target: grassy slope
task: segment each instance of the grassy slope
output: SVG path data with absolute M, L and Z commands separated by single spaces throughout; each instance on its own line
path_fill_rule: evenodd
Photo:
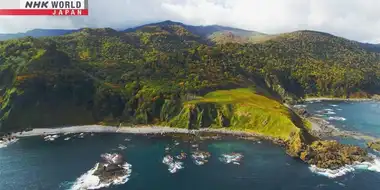
M 227 127 L 230 129 L 257 133 L 260 134 L 285 140 L 289 140 L 292 133 L 297 134 L 304 130 L 304 126 L 309 126 L 302 123 L 299 127 L 292 121 L 293 113 L 289 111 L 287 107 L 276 101 L 267 97 L 257 94 L 253 89 L 241 88 L 243 89 L 221 90 L 211 92 L 198 99 L 189 101 L 185 103 L 184 107 L 189 109 L 197 107 L 201 109 L 197 113 L 197 120 L 206 121 L 205 117 L 211 118 L 212 122 L 211 127 L 216 128 Z M 210 116 L 210 107 L 214 108 L 216 115 Z M 192 111 L 183 111 L 178 117 L 186 118 L 184 114 Z M 223 120 L 228 122 L 223 125 Z M 199 125 L 204 127 L 204 123 Z

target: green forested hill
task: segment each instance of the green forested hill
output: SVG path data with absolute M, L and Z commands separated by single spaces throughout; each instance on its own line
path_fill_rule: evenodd
M 184 23 L 174 22 L 169 20 L 157 23 L 149 24 L 125 30 L 125 32 L 134 32 L 144 30 L 151 27 L 165 27 L 178 26 L 201 38 L 208 40 L 213 43 L 222 44 L 231 42 L 236 43 L 244 43 L 248 42 L 252 38 L 260 37 L 262 36 L 266 36 L 266 34 L 258 32 L 229 27 L 217 25 L 198 26 L 188 25 L 182 24 Z
M 179 23 L 149 25 L 121 32 L 109 28 L 99 29 L 84 29 L 67 35 L 41 38 L 25 38 L 0 42 L 0 74 L 1 130 L 6 131 L 30 127 L 88 124 L 100 122 L 114 123 L 159 124 L 189 128 L 212 127 L 229 127 L 233 129 L 246 130 L 284 139 L 297 135 L 302 140 L 307 132 L 307 125 L 295 114 L 282 105 L 281 101 L 292 101 L 309 96 L 366 97 L 379 93 L 380 81 L 379 54 L 364 50 L 360 45 L 351 41 L 324 33 L 309 31 L 300 31 L 271 37 L 256 43 L 222 43 L 217 45 L 194 33 Z

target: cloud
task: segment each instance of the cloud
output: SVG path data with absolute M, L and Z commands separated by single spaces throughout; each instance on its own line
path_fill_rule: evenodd
M 157 21 L 167 20 L 171 20 L 183 22 L 187 24 L 200 25 L 218 24 L 259 31 L 266 33 L 278 33 L 306 29 L 317 30 L 331 33 L 351 39 L 368 42 L 380 42 L 380 11 L 376 10 L 380 7 L 380 0 L 114 0 L 110 1 L 100 0 L 89 0 L 90 16 L 86 17 L 0 17 L 0 32 L 22 32 L 29 29 L 38 28 L 70 28 L 93 27 L 103 27 L 124 28 Z

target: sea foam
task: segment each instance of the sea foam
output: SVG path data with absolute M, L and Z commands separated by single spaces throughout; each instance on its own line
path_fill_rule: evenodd
M 301 105 L 295 105 L 292 107 L 297 108 L 299 109 L 300 108 L 306 108 L 307 106 L 308 105 L 304 105 L 300 104 Z
M 124 163 L 123 168 L 129 172 L 125 175 L 115 179 L 112 182 L 108 183 L 100 183 L 100 180 L 98 176 L 93 175 L 93 174 L 96 170 L 97 166 L 98 168 L 99 163 L 97 163 L 94 168 L 91 169 L 86 173 L 81 176 L 76 180 L 71 188 L 71 190 L 77 190 L 96 189 L 105 188 L 110 186 L 113 185 L 119 185 L 124 184 L 128 181 L 132 171 L 131 168 L 133 166 L 128 163 Z
M 348 165 L 335 170 L 319 168 L 314 165 L 310 166 L 309 168 L 312 172 L 322 176 L 325 176 L 329 178 L 334 178 L 346 175 L 347 174 L 355 171 L 356 170 L 367 170 L 380 173 L 380 158 L 373 155 L 369 155 L 374 158 L 374 162 L 370 162 L 356 163 L 352 165 Z
M 9 141 L 0 141 L 0 148 L 4 148 L 11 144 L 12 144 L 18 141 L 18 139 L 13 139 Z
M 328 120 L 333 120 L 340 121 L 344 121 L 347 119 L 343 117 L 329 117 Z

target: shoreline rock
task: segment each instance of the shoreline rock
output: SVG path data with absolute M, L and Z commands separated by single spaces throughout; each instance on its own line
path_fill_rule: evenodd
M 335 143 L 328 141 L 321 141 L 319 136 L 315 142 L 318 142 L 318 144 L 311 143 L 307 144 L 300 134 L 295 134 L 287 141 L 258 134 L 240 131 L 234 131 L 222 129 L 208 129 L 192 130 L 176 128 L 162 127 L 122 127 L 100 126 L 77 126 L 71 127 L 49 129 L 34 129 L 30 131 L 22 133 L 21 137 L 26 136 L 34 136 L 42 134 L 73 133 L 89 132 L 96 133 L 114 133 L 139 134 L 158 136 L 164 136 L 171 135 L 180 137 L 187 136 L 184 138 L 201 137 L 203 134 L 204 139 L 210 139 L 210 137 L 217 137 L 212 139 L 220 139 L 223 137 L 228 137 L 241 138 L 251 140 L 268 140 L 286 149 L 287 154 L 295 158 L 300 159 L 309 164 L 315 165 L 322 168 L 328 168 L 332 169 L 341 166 L 357 161 L 370 160 L 366 152 L 364 152 L 358 147 L 343 145 L 337 142 Z M 97 169 L 97 173 L 101 176 L 108 176 L 108 172 L 115 172 L 120 175 L 124 173 L 117 173 L 121 169 L 121 165 L 107 163 L 110 164 L 103 168 L 105 164 L 99 166 L 101 167 Z M 325 126 L 320 126 L 321 130 L 332 129 L 327 125 Z M 111 171 L 107 171 L 107 167 L 111 167 Z M 329 133 L 334 133 L 334 129 Z M 303 111 L 304 115 L 308 114 Z M 323 152 L 319 150 L 327 150 Z M 107 181 L 107 177 L 103 179 Z M 321 123 L 324 120 L 320 120 Z M 318 156 L 319 154 L 324 156 Z
M 317 166 L 319 168 L 332 169 L 336 169 L 359 162 L 359 163 L 366 162 L 372 162 L 374 159 L 368 155 L 367 151 L 357 146 L 340 144 L 339 142 L 333 140 L 331 141 L 315 141 L 310 145 L 306 147 L 306 149 L 300 152 L 300 159 L 309 164 Z
M 380 141 L 371 141 L 373 142 L 368 142 L 367 144 L 368 148 L 370 148 L 376 151 L 380 151 Z
M 323 138 L 336 136 L 349 137 L 360 139 L 372 140 L 376 138 L 356 132 L 344 131 L 340 130 L 322 118 L 316 117 L 305 109 L 301 107 L 296 107 L 292 106 L 291 108 L 298 114 L 312 124 L 311 134 L 319 138 L 320 139 L 308 144 L 303 144 L 302 141 L 293 139 L 293 142 L 288 142 L 288 148 L 287 153 L 292 156 L 300 159 L 306 163 L 313 165 L 319 168 L 328 169 L 337 169 L 347 165 L 351 165 L 355 163 L 370 162 L 374 160 L 368 153 L 366 150 L 358 146 L 342 144 L 334 140 L 323 140 Z M 299 144 L 295 148 L 294 144 Z M 380 142 L 379 147 L 380 149 Z
M 99 177 L 101 185 L 102 184 L 109 184 L 116 180 L 120 179 L 118 178 L 123 178 L 124 176 L 129 175 L 130 171 L 129 168 L 123 167 L 126 163 L 123 158 L 122 155 L 118 154 L 104 154 L 101 156 L 104 160 L 104 161 L 96 164 L 95 170 L 93 174 L 93 175 Z
M 335 126 L 330 124 L 329 122 L 322 118 L 318 117 L 315 114 L 309 113 L 306 109 L 302 108 L 298 108 L 293 106 L 289 107 L 295 112 L 308 121 L 312 124 L 312 128 L 310 132 L 313 135 L 317 137 L 322 139 L 328 137 L 349 137 L 360 140 L 373 141 L 380 140 L 375 137 L 358 132 L 352 131 L 347 131 L 336 128 Z

